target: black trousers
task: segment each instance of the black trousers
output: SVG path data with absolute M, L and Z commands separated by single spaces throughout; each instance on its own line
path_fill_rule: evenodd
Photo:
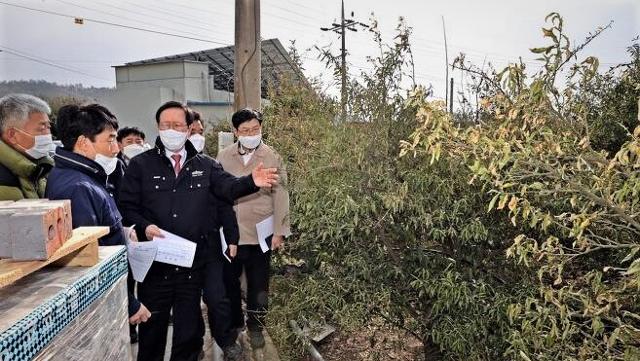
M 133 277 L 133 275 L 131 270 L 130 267 L 128 272 L 127 279 L 127 287 L 129 295 L 133 295 L 135 298 L 135 287 L 136 283 Z M 130 338 L 133 339 L 136 334 L 137 330 L 137 326 L 135 325 L 130 324 L 129 326 L 130 330 Z
M 203 299 L 208 308 L 208 320 L 212 335 L 218 345 L 223 348 L 236 342 L 237 334 L 234 327 L 232 327 L 231 312 L 231 304 L 226 294 L 223 278 L 223 271 L 224 267 L 222 262 L 228 262 L 226 260 L 217 260 L 208 262 L 205 268 L 204 275 Z
M 152 315 L 148 321 L 139 325 L 139 338 L 138 361 L 163 361 L 166 343 L 170 310 L 173 310 L 173 332 L 171 354 L 170 361 L 196 361 L 203 345 L 204 327 L 200 305 L 203 282 L 203 269 L 193 270 L 181 268 L 164 269 L 156 274 L 148 274 L 144 282 L 138 284 L 138 292 L 139 300 L 148 308 Z
M 271 251 L 263 253 L 258 245 L 242 245 L 238 247 L 237 256 L 233 259 L 232 263 L 225 263 L 225 270 L 224 275 L 227 294 L 231 303 L 231 321 L 233 327 L 244 327 L 244 316 L 242 310 L 241 290 L 240 277 L 244 268 L 247 281 L 247 328 L 251 331 L 260 331 L 264 328 L 266 315 L 268 307 L 268 296 L 270 272 Z

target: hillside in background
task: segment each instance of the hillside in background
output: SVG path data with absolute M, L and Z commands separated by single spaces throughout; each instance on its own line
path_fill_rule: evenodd
M 43 98 L 50 99 L 60 97 L 72 97 L 77 99 L 92 100 L 98 99 L 114 91 L 114 88 L 107 88 L 85 87 L 81 84 L 69 85 L 62 85 L 41 80 L 30 80 L 26 81 L 0 81 L 0 97 L 10 93 L 25 93 L 34 95 Z

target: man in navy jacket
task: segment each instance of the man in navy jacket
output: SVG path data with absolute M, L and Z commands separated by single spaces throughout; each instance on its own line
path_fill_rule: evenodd
M 138 361 L 164 360 L 169 313 L 173 309 L 173 334 L 171 360 L 196 361 L 203 345 L 204 325 L 200 308 L 205 266 L 214 259 L 219 241 L 219 224 L 217 212 L 220 205 L 220 200 L 231 203 L 238 198 L 258 191 L 259 187 L 269 187 L 277 182 L 276 169 L 258 167 L 251 175 L 237 178 L 223 171 L 220 165 L 208 157 L 199 154 L 187 139 L 192 121 L 191 113 L 182 103 L 168 102 L 161 106 L 156 113 L 156 120 L 159 132 L 155 148 L 133 158 L 127 167 L 120 191 L 120 204 L 126 223 L 135 224 L 139 240 L 159 238 L 162 242 L 162 229 L 197 243 L 197 247 L 192 267 L 188 268 L 157 262 L 153 263 L 144 281 L 139 283 L 138 294 L 141 301 L 149 307 L 154 316 L 148 322 L 140 325 Z M 231 246 L 234 254 L 236 246 Z
M 118 125 L 116 118 L 105 108 L 96 104 L 80 107 L 73 105 L 64 106 L 59 110 L 57 124 L 58 134 L 64 145 L 56 149 L 55 164 L 46 187 L 46 197 L 50 199 L 71 199 L 71 204 L 73 228 L 85 226 L 109 226 L 109 233 L 99 239 L 99 246 L 124 245 L 125 241 L 122 219 L 112 195 L 107 190 L 111 187 L 107 182 L 107 178 L 114 170 L 117 164 L 113 160 L 118 151 L 115 136 Z M 144 305 L 140 304 L 133 295 L 129 292 L 129 314 L 131 323 L 145 322 L 151 315 Z

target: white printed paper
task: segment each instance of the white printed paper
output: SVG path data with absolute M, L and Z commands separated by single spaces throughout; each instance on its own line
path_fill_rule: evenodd
M 274 219 L 273 215 L 260 222 L 256 224 L 257 235 L 259 244 L 263 253 L 265 253 L 270 250 L 270 246 L 267 243 L 266 239 L 274 234 Z
M 153 241 L 149 242 L 139 242 L 130 240 L 130 236 L 133 231 L 133 226 L 125 230 L 127 251 L 127 255 L 133 278 L 138 282 L 143 282 L 156 256 L 157 250 L 157 246 Z
M 193 242 L 164 230 L 161 230 L 165 238 L 154 237 L 153 242 L 155 242 L 157 246 L 157 253 L 155 259 L 155 261 L 166 263 L 188 268 L 192 267 L 193 262 L 196 250 L 197 244 Z
M 220 233 L 221 247 L 223 256 L 230 262 L 231 262 L 231 260 L 227 254 L 226 252 L 228 248 L 225 237 L 223 231 L 223 227 L 220 227 L 219 232 Z

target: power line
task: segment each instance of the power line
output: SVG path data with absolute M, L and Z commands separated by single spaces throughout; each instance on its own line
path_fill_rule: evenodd
M 275 4 L 270 4 L 269 7 L 276 8 L 288 13 L 301 17 L 303 19 L 311 19 L 319 21 L 323 21 L 325 20 L 315 17 L 311 16 L 309 13 L 305 14 L 300 13 Z
M 194 22 L 199 23 L 206 26 L 211 27 L 211 22 L 209 22 L 198 19 L 194 16 L 185 15 L 183 12 L 182 14 L 172 11 L 165 8 L 159 7 L 157 3 L 153 5 L 155 8 L 148 7 L 140 4 L 124 2 L 128 5 L 137 6 L 135 7 L 141 8 L 145 10 L 155 12 L 161 14 L 165 14 L 170 16 Z
M 216 17 L 222 13 L 220 12 L 210 12 L 203 10 L 201 10 L 184 5 L 176 5 L 175 2 L 169 2 L 164 4 L 166 5 L 175 7 L 173 9 L 169 8 L 162 8 L 158 7 L 159 0 L 154 3 L 154 6 L 169 12 L 172 14 L 182 15 L 182 17 L 188 20 L 197 17 L 197 16 L 192 13 L 186 12 L 184 10 L 188 10 L 190 9 L 198 14 L 207 13 L 212 16 Z M 215 22 L 219 22 L 228 24 L 233 25 L 233 22 L 230 21 L 223 17 L 221 18 L 216 18 Z
M 302 16 L 301 22 L 291 18 L 275 14 L 264 9 L 261 9 L 262 13 L 267 17 L 286 21 L 292 24 L 311 28 L 315 28 L 315 26 L 308 23 L 310 17 L 288 10 L 284 8 L 273 5 L 272 6 L 293 14 L 296 14 Z M 221 12 L 215 12 L 211 10 L 192 6 L 183 5 L 179 5 L 180 9 L 189 9 L 198 13 L 208 13 L 214 15 L 219 15 Z M 166 3 L 169 5 L 178 6 L 174 3 Z M 233 25 L 233 22 L 229 22 L 225 20 L 226 23 Z M 294 30 L 299 30 L 299 28 L 290 28 Z M 319 21 L 321 21 L 317 18 L 312 18 Z M 185 15 L 184 11 L 182 14 Z
M 436 75 L 428 74 L 424 73 L 416 72 L 416 78 L 427 79 L 436 82 L 440 82 L 445 81 L 445 79 Z M 359 64 L 349 62 L 349 67 L 360 69 L 366 71 L 371 71 L 375 69 L 373 66 L 366 66 Z M 318 62 L 324 64 L 325 62 L 319 59 L 307 56 L 299 56 L 303 59 Z M 361 75 L 348 72 L 349 75 L 358 77 Z
M 159 28 L 162 27 L 156 24 L 148 22 L 142 21 L 136 19 L 113 13 L 102 10 L 89 7 L 75 3 L 71 1 L 63 0 L 56 0 L 59 2 L 68 5 L 95 12 L 114 17 L 119 19 L 123 19 L 130 20 L 135 22 L 144 24 Z M 199 34 L 174 28 L 167 27 L 163 26 L 162 28 L 170 31 L 177 31 L 182 33 L 191 35 L 196 36 L 202 36 Z
M 311 12 L 312 13 L 316 13 L 321 12 L 325 14 L 327 13 L 327 7 L 318 8 L 312 7 L 314 8 L 298 3 L 300 2 L 286 1 L 288 2 L 292 5 L 293 5 Z
M 177 5 L 175 1 L 164 1 L 165 4 L 183 10 L 187 9 L 188 10 L 194 11 L 196 13 L 208 13 L 212 15 L 218 15 L 221 13 L 218 11 L 213 11 L 208 8 L 201 8 L 193 6 L 193 4 L 188 5 L 182 4 L 178 4 Z M 227 1 L 222 1 L 222 4 L 226 5 L 231 2 Z M 229 10 L 233 11 L 234 7 L 231 7 Z M 182 14 L 186 14 L 183 11 Z M 190 16 L 192 15 L 188 14 L 186 15 Z
M 138 27 L 90 18 L 86 17 L 82 17 L 81 20 L 106 25 L 151 33 L 161 35 L 186 39 L 209 43 L 227 46 L 232 45 L 218 41 L 196 37 L 182 35 L 161 31 Z M 80 19 L 74 16 L 57 12 L 33 8 L 6 2 L 0 0 L 0 5 L 10 6 L 36 12 L 68 18 L 75 19 Z
M 112 82 L 112 80 L 99 77 L 90 74 L 76 69 L 71 68 L 58 64 L 52 62 L 14 49 L 6 47 L 7 46 L 0 45 L 0 48 L 2 48 L 2 51 L 16 56 L 31 60 L 31 61 L 50 66 L 71 72 L 102 80 Z
M 198 29 L 204 30 L 206 32 L 212 32 L 216 30 L 212 28 L 208 28 L 196 25 L 183 22 L 179 22 L 173 19 L 168 19 L 165 17 L 161 17 L 150 14 L 143 13 L 129 9 L 106 3 L 96 1 L 95 3 L 102 6 L 109 7 L 129 13 L 140 16 L 144 17 L 148 17 L 156 19 L 163 21 L 171 21 L 172 23 L 184 25 Z M 179 29 L 169 28 L 164 29 L 174 30 L 193 35 L 200 36 L 200 34 L 193 33 L 189 32 Z M 147 22 L 145 23 L 157 27 L 161 27 L 156 24 Z M 93 11 L 99 11 L 94 9 Z M 132 19 L 130 19 L 136 21 L 138 20 Z M 57 1 L 63 1 L 59 0 Z
M 133 26 L 112 22 L 86 17 L 78 17 L 71 15 L 58 12 L 41 9 L 33 8 L 21 5 L 0 1 L 0 5 L 4 5 L 31 11 L 68 18 L 73 19 L 81 19 L 88 22 L 92 22 L 106 25 L 147 32 L 162 35 L 204 42 L 226 46 L 230 46 L 231 44 L 217 40 L 201 38 L 199 34 L 191 33 L 199 37 L 176 34 L 168 32 Z M 111 13 L 89 8 L 71 3 L 68 4 L 78 6 L 86 9 L 92 11 L 100 12 L 107 15 L 117 17 L 121 17 L 121 16 Z M 131 20 L 137 21 L 138 20 L 128 18 Z M 154 24 L 149 24 L 153 26 L 158 26 Z M 57 0 L 63 2 L 63 0 Z M 177 30 L 183 32 L 185 31 Z

